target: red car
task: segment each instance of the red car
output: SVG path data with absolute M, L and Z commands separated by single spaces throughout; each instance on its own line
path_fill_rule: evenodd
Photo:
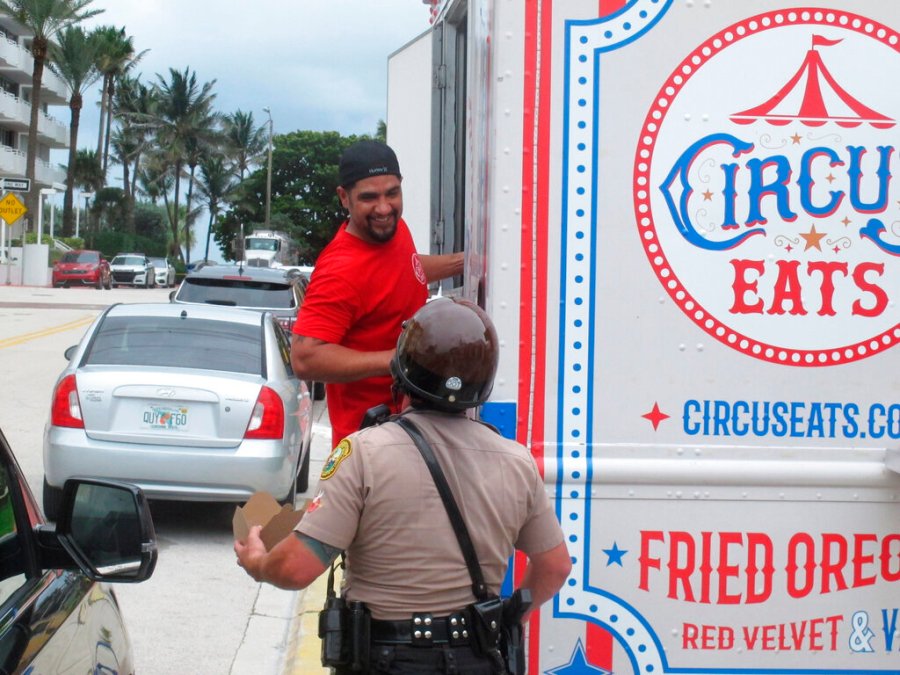
M 75 250 L 65 252 L 61 258 L 54 264 L 52 271 L 52 285 L 65 287 L 71 284 L 76 284 L 93 286 L 99 289 L 103 288 L 110 289 L 112 285 L 109 263 L 99 251 L 89 250 Z

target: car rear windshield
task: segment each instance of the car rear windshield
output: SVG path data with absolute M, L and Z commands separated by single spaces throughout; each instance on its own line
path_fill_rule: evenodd
M 80 252 L 73 251 L 64 253 L 59 260 L 64 263 L 97 263 L 99 260 L 99 254 L 96 252 L 88 252 L 84 251 Z
M 84 359 L 84 365 L 125 365 L 188 368 L 254 374 L 262 374 L 262 326 L 192 318 L 146 316 L 142 317 L 106 317 L 98 329 Z
M 213 304 L 262 309 L 296 309 L 294 293 L 289 283 L 270 282 L 236 278 L 232 279 L 214 278 L 193 278 L 187 277 L 182 285 L 176 298 L 178 302 Z

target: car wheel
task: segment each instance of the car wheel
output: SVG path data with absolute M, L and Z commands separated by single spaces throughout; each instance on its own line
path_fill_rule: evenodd
M 285 505 L 294 506 L 298 492 L 297 483 L 299 479 L 299 473 L 297 478 L 291 482 L 291 486 L 287 495 L 283 499 L 278 500 L 280 504 Z
M 311 448 L 308 448 L 300 468 L 296 481 L 296 492 L 306 492 L 309 488 L 310 457 L 311 453 Z
M 61 505 L 63 490 L 49 485 L 49 484 L 44 476 L 43 485 L 43 511 L 48 520 L 56 521 L 58 517 Z

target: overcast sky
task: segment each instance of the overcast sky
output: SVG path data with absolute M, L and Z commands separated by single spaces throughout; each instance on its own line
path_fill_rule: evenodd
M 124 27 L 138 51 L 148 50 L 137 67 L 145 83 L 156 81 L 157 72 L 167 78 L 170 67 L 182 71 L 189 66 L 201 82 L 215 81 L 215 108 L 226 114 L 239 109 L 252 112 L 258 125 L 267 121 L 262 108 L 270 107 L 276 134 L 300 129 L 335 130 L 345 134 L 375 132 L 378 120 L 385 118 L 387 56 L 429 28 L 429 7 L 420 0 L 183 0 L 94 0 L 92 7 L 106 10 L 85 24 L 90 27 L 101 24 Z M 95 149 L 98 120 L 96 91 L 92 90 L 86 95 L 78 147 Z M 51 113 L 68 124 L 68 110 L 60 108 Z
M 430 7 L 417 0 L 127 0 L 94 0 L 92 7 L 106 10 L 84 26 L 113 25 L 132 37 L 136 52 L 147 51 L 135 69 L 145 83 L 157 82 L 157 73 L 168 79 L 170 67 L 180 71 L 189 66 L 201 84 L 214 80 L 215 109 L 221 113 L 252 112 L 258 126 L 267 122 L 264 106 L 271 109 L 275 135 L 296 130 L 333 130 L 345 134 L 375 134 L 378 121 L 386 117 L 387 56 L 429 28 Z M 79 131 L 78 148 L 96 149 L 99 120 L 99 84 L 85 94 Z M 205 241 L 205 215 L 197 218 L 197 242 Z M 69 109 L 59 106 L 50 113 L 68 125 Z M 51 160 L 65 165 L 68 155 L 60 150 Z M 115 167 L 109 173 L 111 185 L 121 184 Z M 202 255 L 199 242 L 192 252 L 192 259 Z

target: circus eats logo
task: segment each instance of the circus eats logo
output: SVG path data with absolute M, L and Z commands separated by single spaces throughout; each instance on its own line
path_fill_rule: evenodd
M 671 298 L 702 329 L 726 345 L 755 358 L 793 366 L 827 366 L 851 362 L 883 352 L 900 341 L 900 192 L 891 181 L 900 164 L 897 139 L 900 96 L 890 84 L 900 77 L 900 37 L 895 30 L 867 18 L 838 10 L 796 9 L 769 12 L 743 20 L 708 38 L 678 65 L 657 94 L 645 120 L 636 153 L 634 172 L 634 202 L 639 234 L 651 266 Z

